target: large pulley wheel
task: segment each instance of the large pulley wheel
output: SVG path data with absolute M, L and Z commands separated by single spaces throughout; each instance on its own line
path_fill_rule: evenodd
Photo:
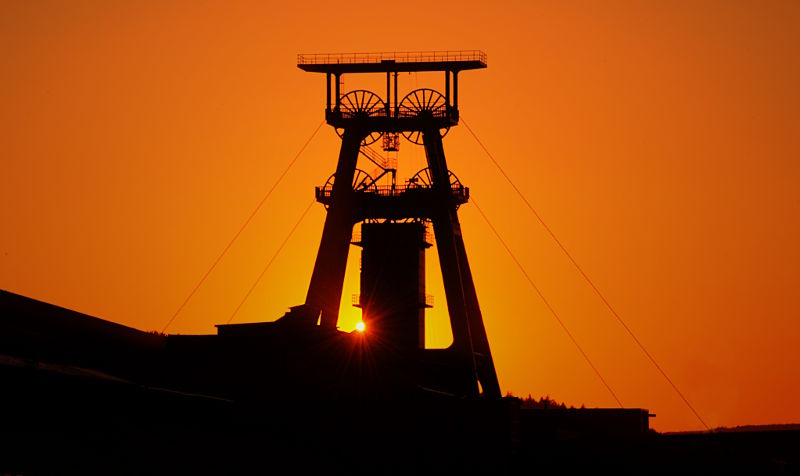
M 366 172 L 360 169 L 356 169 L 353 177 L 352 188 L 354 191 L 365 192 L 377 192 L 377 186 L 373 177 Z M 332 189 L 335 178 L 335 174 L 332 174 L 328 179 L 322 188 L 323 195 L 328 196 L 332 196 Z
M 398 106 L 400 117 L 411 117 L 428 116 L 432 118 L 441 117 L 445 117 L 447 110 L 447 100 L 442 94 L 435 90 L 427 88 L 413 90 L 404 97 Z M 403 131 L 402 134 L 409 141 L 419 145 L 423 145 L 422 131 Z M 441 138 L 445 136 L 449 130 L 449 127 L 440 129 Z
M 340 111 L 343 118 L 349 119 L 353 119 L 373 117 L 380 115 L 385 115 L 386 110 L 384 101 L 379 96 L 368 90 L 355 90 L 349 92 L 340 98 Z M 362 145 L 369 145 L 379 140 L 384 133 L 372 131 L 362 142 Z M 339 137 L 343 137 L 344 132 L 344 128 L 335 128 L 336 132 Z
M 426 168 L 417 172 L 408 182 L 408 188 L 431 188 L 433 185 L 433 178 L 430 168 Z M 466 189 L 455 174 L 452 171 L 448 171 L 449 186 L 452 193 L 456 196 L 466 195 L 465 194 Z M 463 202 L 457 200 L 455 204 L 457 210 Z
M 424 168 L 416 173 L 409 181 L 409 187 L 431 188 L 433 185 L 433 177 L 430 168 Z M 457 176 L 452 171 L 448 171 L 449 183 L 451 190 L 463 189 L 463 186 Z

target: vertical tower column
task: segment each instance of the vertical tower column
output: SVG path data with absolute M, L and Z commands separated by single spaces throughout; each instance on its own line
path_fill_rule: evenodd
M 454 109 L 458 109 L 458 71 L 456 70 L 454 71 L 453 72 L 453 107 Z
M 450 71 L 446 69 L 445 74 L 445 95 L 446 105 L 449 109 L 451 107 L 450 94 Z
M 393 74 L 394 74 L 394 111 L 395 117 L 398 117 L 398 72 L 395 71 Z
M 331 112 L 331 73 L 326 73 L 326 110 L 327 112 Z
M 467 315 L 468 319 L 476 369 L 484 394 L 492 398 L 501 398 L 501 393 L 487 335 L 485 329 L 469 264 L 466 253 L 465 246 L 458 221 L 456 216 L 456 224 L 458 228 L 458 232 L 454 234 L 455 246 L 458 254 L 459 268 L 462 279 L 462 285 L 465 295 L 465 300 L 468 311 Z
M 390 116 L 391 98 L 391 72 L 386 72 L 386 95 L 385 106 L 386 116 L 388 117 Z
M 340 111 L 341 99 L 341 74 L 337 72 L 334 76 L 335 80 L 335 106 L 334 110 L 337 112 Z
M 315 320 L 321 313 L 320 326 L 336 329 L 348 254 L 355 217 L 355 198 L 352 186 L 361 142 L 366 136 L 365 131 L 349 128 L 344 131 L 337 168 L 331 194 L 331 201 L 327 214 L 320 244 L 305 303 L 308 313 Z
M 424 131 L 423 140 L 426 154 L 438 203 L 437 212 L 433 220 L 435 236 L 441 264 L 446 297 L 452 326 L 455 351 L 471 364 L 474 373 L 481 385 L 484 395 L 493 398 L 501 398 L 499 386 L 468 261 L 449 181 L 449 174 L 443 149 L 441 136 L 437 128 Z M 476 387 L 474 393 L 478 392 Z
M 425 250 L 429 245 L 424 241 L 425 227 L 422 222 L 400 223 L 394 222 L 372 223 L 364 222 L 361 226 L 362 259 L 361 263 L 360 298 L 364 321 L 371 335 L 377 336 L 388 351 L 414 358 L 414 352 L 425 347 Z

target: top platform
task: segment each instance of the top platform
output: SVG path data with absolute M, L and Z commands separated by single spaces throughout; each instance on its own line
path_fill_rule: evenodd
M 387 52 L 369 53 L 323 54 L 297 54 L 297 64 L 300 69 L 308 72 L 331 73 L 335 74 L 348 73 L 391 72 L 436 71 L 456 71 L 487 68 L 487 56 L 484 52 L 477 50 L 456 51 Z

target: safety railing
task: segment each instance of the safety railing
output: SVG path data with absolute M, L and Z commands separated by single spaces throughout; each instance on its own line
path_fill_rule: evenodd
M 405 107 L 391 108 L 376 108 L 370 111 L 362 111 L 354 110 L 344 107 L 340 107 L 339 111 L 334 110 L 329 113 L 339 114 L 342 119 L 351 119 L 368 117 L 375 118 L 414 118 L 423 114 L 427 114 L 436 119 L 446 119 L 451 118 L 454 114 L 455 109 L 447 105 L 421 111 L 414 109 Z
M 415 190 L 430 189 L 431 187 L 427 185 L 417 184 L 413 184 L 404 186 L 380 185 L 372 186 L 364 190 L 357 190 L 358 193 L 378 195 L 379 196 L 400 196 Z M 454 197 L 465 199 L 469 199 L 469 188 L 460 184 L 451 184 L 451 191 Z M 317 200 L 329 199 L 332 194 L 332 187 L 315 187 L 315 195 Z
M 393 61 L 399 63 L 435 62 L 477 61 L 485 65 L 487 64 L 487 55 L 482 51 L 476 50 L 438 51 L 401 52 L 373 52 L 321 54 L 297 54 L 297 65 L 310 64 L 364 64 L 379 63 L 387 61 Z

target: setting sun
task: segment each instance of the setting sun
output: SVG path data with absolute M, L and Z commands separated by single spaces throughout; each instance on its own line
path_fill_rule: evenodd
M 363 333 L 365 330 L 365 325 L 363 321 L 361 321 L 356 324 L 355 328 L 358 332 Z

